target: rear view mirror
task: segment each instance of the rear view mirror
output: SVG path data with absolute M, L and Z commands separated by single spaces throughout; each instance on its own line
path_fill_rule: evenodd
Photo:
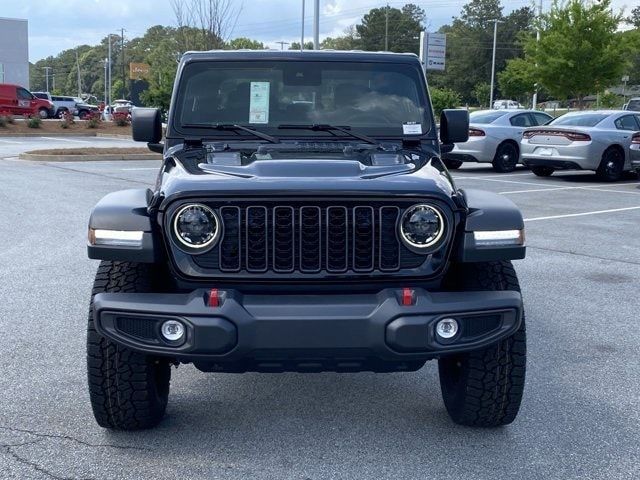
M 462 143 L 467 141 L 469 137 L 469 114 L 467 110 L 461 109 L 447 109 L 442 111 L 440 122 L 440 140 L 443 145 L 452 145 L 456 143 Z
M 146 142 L 150 144 L 159 144 L 162 139 L 162 122 L 160 110 L 153 108 L 134 108 L 132 111 L 132 130 L 133 140 L 136 141 Z

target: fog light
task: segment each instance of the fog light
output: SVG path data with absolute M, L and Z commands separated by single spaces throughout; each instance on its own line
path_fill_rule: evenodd
M 450 339 L 454 337 L 458 332 L 458 323 L 455 319 L 451 318 L 446 318 L 439 321 L 436 325 L 436 332 L 438 336 L 444 339 Z
M 168 320 L 163 323 L 161 327 L 161 332 L 163 337 L 167 340 L 173 342 L 181 340 L 185 334 L 185 328 L 183 324 L 177 321 L 173 320 Z

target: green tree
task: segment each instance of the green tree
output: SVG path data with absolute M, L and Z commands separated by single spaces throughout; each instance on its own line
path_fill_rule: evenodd
M 321 43 L 321 49 L 346 50 L 351 50 L 360 48 L 359 45 L 359 40 L 355 25 L 348 27 L 344 32 L 344 35 L 335 38 L 329 37 L 325 38 Z
M 536 66 L 536 76 L 541 84 L 554 96 L 561 99 L 576 98 L 581 109 L 585 96 L 619 82 L 627 62 L 627 49 L 616 33 L 622 19 L 620 14 L 613 13 L 610 0 L 602 0 L 598 2 L 587 2 L 579 0 L 570 0 L 565 3 L 555 1 L 550 11 L 542 16 L 540 21 L 541 39 L 538 43 L 533 36 L 526 41 L 525 48 L 528 61 Z
M 485 82 L 481 82 L 476 85 L 473 90 L 473 95 L 477 101 L 480 107 L 485 107 L 489 106 L 490 98 L 490 84 Z
M 361 49 L 369 51 L 384 51 L 387 42 L 389 51 L 398 52 L 419 52 L 419 36 L 425 20 L 425 11 L 414 4 L 407 4 L 400 9 L 387 7 L 371 9 L 363 18 L 360 24 L 355 27 Z
M 300 42 L 293 42 L 289 45 L 288 50 L 300 50 Z M 310 42 L 305 42 L 304 47 L 305 50 L 313 50 L 314 46 L 312 41 L 308 41 Z
M 536 78 L 535 65 L 529 61 L 522 58 L 516 58 L 508 61 L 505 69 L 497 75 L 499 87 L 501 92 L 504 96 L 522 101 L 526 97 L 531 96 L 535 90 Z
M 629 16 L 625 21 L 632 26 L 637 29 L 640 29 L 640 6 L 639 6 L 632 9 Z
M 527 7 L 515 10 L 505 17 L 502 12 L 501 0 L 472 0 L 463 7 L 459 17 L 453 19 L 452 23 L 441 28 L 438 32 L 447 34 L 447 62 L 445 72 L 429 72 L 431 85 L 441 87 L 448 87 L 461 93 L 464 101 L 470 103 L 475 103 L 474 87 L 481 83 L 489 83 L 491 76 L 494 25 L 492 20 L 499 20 L 497 40 L 496 61 L 496 71 L 501 71 L 509 59 L 521 57 L 523 53 L 520 37 L 532 31 L 534 16 L 533 11 Z
M 261 42 L 244 37 L 240 37 L 231 40 L 225 45 L 225 49 L 233 50 L 246 49 L 257 50 L 261 50 L 265 48 L 263 43 Z
M 430 95 L 433 108 L 436 119 L 438 119 L 443 109 L 456 108 L 460 105 L 461 101 L 460 95 L 456 92 L 447 88 L 430 88 Z

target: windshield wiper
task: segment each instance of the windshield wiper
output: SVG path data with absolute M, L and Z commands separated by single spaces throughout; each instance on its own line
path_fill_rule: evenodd
M 246 132 L 271 143 L 280 143 L 279 139 L 270 135 L 260 132 L 242 125 L 234 124 L 206 123 L 188 123 L 181 126 L 185 128 L 204 129 L 210 129 L 230 131 L 241 131 Z
M 280 129 L 295 129 L 302 130 L 323 131 L 327 132 L 334 131 L 338 131 L 345 134 L 370 144 L 378 146 L 380 149 L 384 149 L 382 145 L 375 139 L 362 134 L 360 134 L 350 131 L 351 127 L 347 126 L 338 126 L 326 124 L 282 124 L 277 127 Z

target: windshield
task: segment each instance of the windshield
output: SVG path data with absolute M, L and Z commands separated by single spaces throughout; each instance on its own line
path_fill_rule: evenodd
M 627 106 L 627 110 L 634 111 L 640 111 L 640 99 L 633 99 L 631 100 L 630 100 Z
M 552 121 L 549 125 L 577 126 L 586 127 L 593 127 L 605 119 L 609 115 L 605 114 L 589 113 L 584 114 L 568 115 L 562 116 Z
M 391 63 L 283 61 L 192 62 L 186 65 L 178 88 L 174 125 L 177 130 L 184 131 L 195 125 L 237 124 L 247 126 L 272 135 L 344 136 L 344 132 L 333 130 L 320 131 L 285 128 L 297 125 L 334 125 L 348 127 L 353 131 L 372 136 L 396 136 L 425 134 L 430 130 L 430 112 L 423 107 L 427 105 L 426 92 L 417 66 Z M 215 130 L 205 135 L 229 135 L 229 131 Z
M 470 122 L 477 124 L 489 124 L 493 122 L 507 114 L 507 112 L 499 112 L 493 111 L 487 112 L 480 111 L 476 112 L 472 112 L 470 115 Z

